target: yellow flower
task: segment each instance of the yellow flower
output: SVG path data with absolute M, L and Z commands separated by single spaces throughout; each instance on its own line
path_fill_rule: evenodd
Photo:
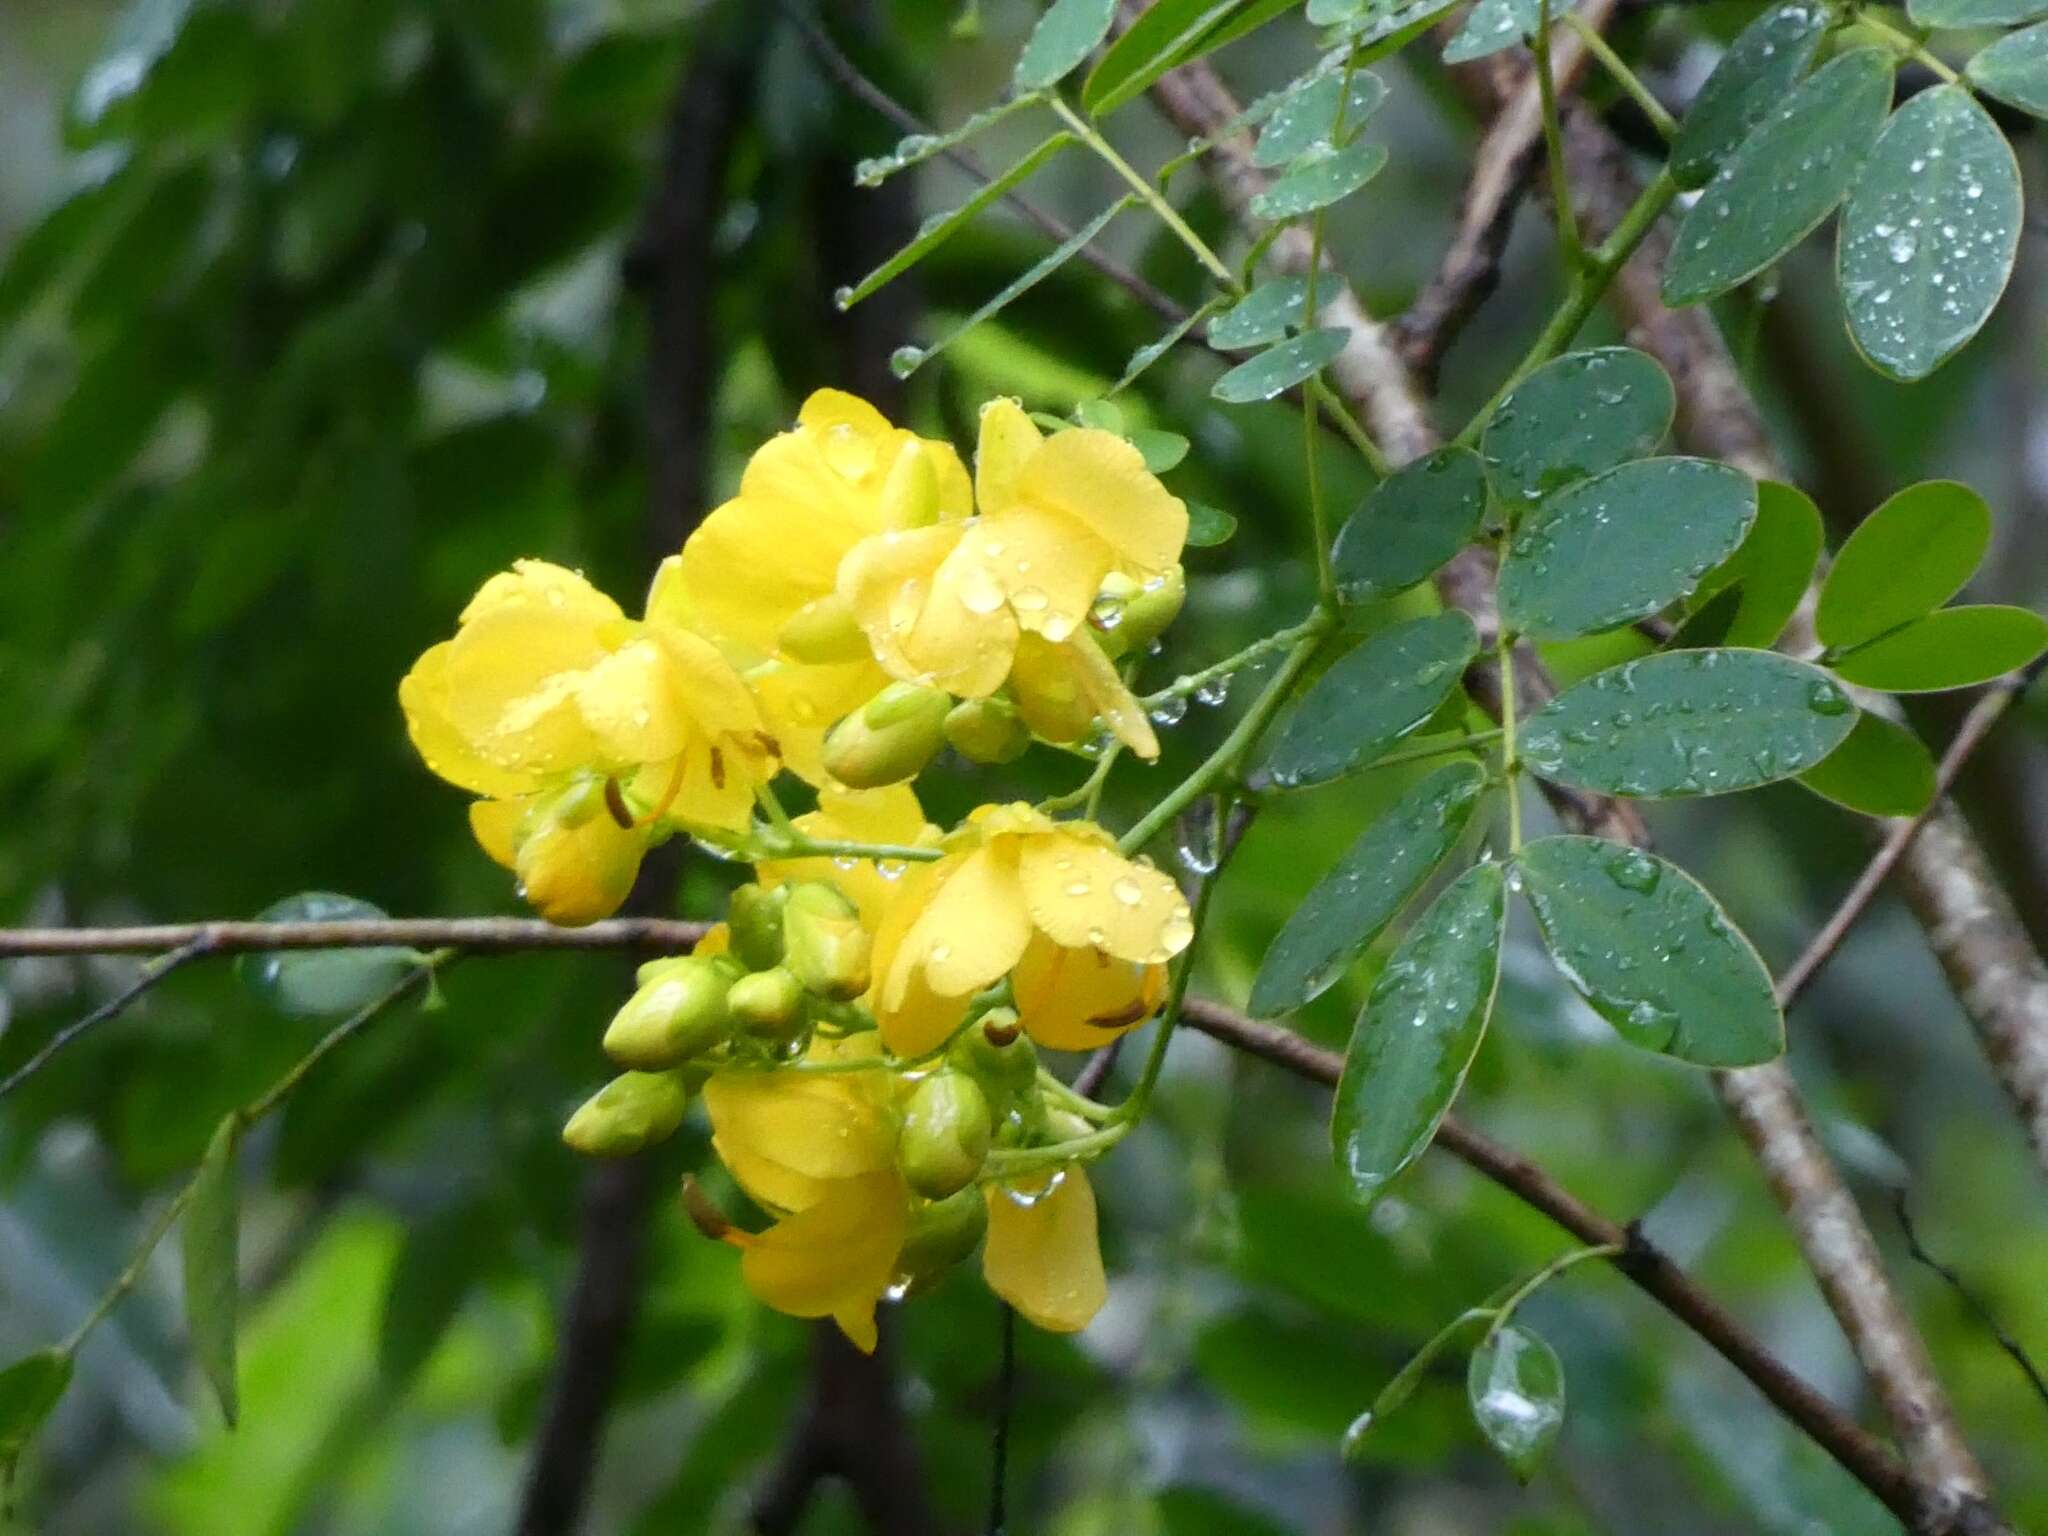
M 1053 1173 L 983 1187 L 989 1222 L 983 1257 L 984 1278 L 989 1287 L 1037 1327 L 1055 1332 L 1077 1332 L 1086 1326 L 1107 1299 L 1107 1286 L 1099 1245 L 1096 1202 L 1084 1168 L 1075 1163 Z
M 813 783 L 827 782 L 819 755 L 824 731 L 888 682 L 836 593 L 840 564 L 848 552 L 869 536 L 967 517 L 973 494 L 965 471 L 952 447 L 892 426 L 872 406 L 846 393 L 819 390 L 804 403 L 795 429 L 773 438 L 752 456 L 736 496 L 712 512 L 686 542 L 676 571 L 673 598 L 693 626 L 718 641 L 744 667 L 791 768 Z
M 795 828 L 813 840 L 858 842 L 873 845 L 936 847 L 940 831 L 926 821 L 914 791 L 905 784 L 854 792 L 829 788 L 820 791 L 818 810 L 792 818 Z M 893 900 L 904 872 L 892 863 L 887 874 L 876 861 L 860 860 L 847 869 L 829 857 L 766 861 L 757 865 L 757 876 L 764 887 L 819 879 L 834 884 L 859 907 L 862 923 L 872 932 Z
M 936 686 L 966 698 L 984 697 L 1011 681 L 1026 720 L 1052 740 L 1076 740 L 1098 715 L 1141 756 L 1156 756 L 1157 744 L 1142 712 L 1084 627 L 1100 590 L 1112 573 L 1140 583 L 1163 580 L 1178 560 L 1187 532 L 1187 510 L 1145 467 L 1139 451 L 1113 433 L 1079 428 L 1044 437 L 1015 401 L 997 400 L 984 409 L 977 453 L 976 493 L 979 515 L 968 522 L 886 532 L 866 539 L 848 553 L 839 569 L 837 594 L 858 620 L 882 666 L 899 679 Z
M 910 870 L 876 928 L 872 1001 L 884 1044 L 901 1057 L 934 1050 L 956 1028 L 972 995 L 1014 971 L 1019 1015 L 1034 1040 L 1052 1049 L 1089 1050 L 1136 1024 L 1156 1007 L 1163 991 L 1163 967 L 1193 938 L 1189 907 L 1170 878 L 1156 868 L 1124 858 L 1104 830 L 1088 822 L 1055 822 L 1026 805 L 983 806 L 972 813 L 943 860 Z
M 498 804 L 472 817 L 480 840 L 493 856 L 516 867 L 524 840 L 558 828 L 557 800 L 589 776 L 617 781 L 631 820 L 738 831 L 750 821 L 754 787 L 776 771 L 775 750 L 751 693 L 717 648 L 651 603 L 648 619 L 634 622 L 578 573 L 541 561 L 522 561 L 488 581 L 462 613 L 455 638 L 429 648 L 401 683 L 399 693 L 411 736 L 431 771 Z M 623 899 L 618 866 L 638 864 L 619 825 L 609 835 L 577 806 L 582 836 L 559 843 L 549 862 L 554 883 L 583 887 L 557 905 L 586 922 Z M 574 867 L 587 861 L 586 879 Z

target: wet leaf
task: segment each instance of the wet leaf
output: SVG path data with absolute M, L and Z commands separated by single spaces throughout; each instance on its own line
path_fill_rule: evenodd
M 1445 46 L 1442 57 L 1445 64 L 1457 64 L 1481 58 L 1515 45 L 1535 33 L 1540 21 L 1539 0 L 1477 0 L 1463 25 Z M 1565 7 L 1553 6 L 1552 17 Z
M 1477 650 L 1477 634 L 1469 618 L 1459 611 L 1398 623 L 1369 637 L 1337 661 L 1295 705 L 1256 778 L 1263 785 L 1289 790 L 1325 783 L 1370 764 L 1403 737 L 1423 724 L 1457 685 Z
M 1796 488 L 1777 482 L 1759 481 L 1757 513 L 1747 536 L 1734 555 L 1701 583 L 1700 591 L 1734 599 L 1718 634 L 1711 639 L 1694 635 L 1691 619 L 1679 636 L 1679 644 L 1689 648 L 1707 645 L 1766 648 L 1773 645 L 1804 598 L 1823 548 L 1822 516 L 1810 498 Z
M 2048 0 L 1907 0 L 1907 11 L 1914 22 L 1925 27 L 1958 29 L 1991 26 L 2005 26 L 2032 21 L 2048 15 Z
M 1248 1009 L 1256 1017 L 1275 1017 L 1301 1007 L 1335 983 L 1455 847 L 1485 790 L 1486 774 L 1469 760 L 1439 768 L 1412 788 L 1360 836 L 1342 860 L 1304 897 L 1268 950 L 1251 990 Z
M 1936 765 L 1924 742 L 1912 731 L 1874 714 L 1864 713 L 1844 743 L 1815 767 L 1798 776 L 1798 782 L 1810 791 L 1852 810 L 1875 816 L 1916 816 L 1932 801 L 1936 790 Z
M 1532 717 L 1521 733 L 1520 756 L 1531 770 L 1552 781 L 1612 794 L 1643 798 L 1668 798 L 1733 792 L 1798 775 L 1827 757 L 1850 733 L 1857 712 L 1843 688 L 1825 670 L 1763 650 L 1711 649 L 1660 653 L 1603 671 L 1563 692 Z
M 1308 285 L 1305 277 L 1286 277 L 1263 281 L 1236 304 L 1216 316 L 1209 325 L 1206 338 L 1212 346 L 1234 350 L 1260 346 L 1283 340 L 1291 327 L 1299 324 L 1305 312 Z
M 1115 16 L 1115 0 L 1054 0 L 1040 18 L 1017 61 L 1012 84 L 1018 92 L 1036 91 L 1053 85 L 1082 63 L 1107 34 Z
M 1332 148 L 1353 136 L 1377 110 L 1386 96 L 1386 85 L 1375 75 L 1361 71 L 1352 73 L 1349 92 L 1345 93 L 1343 72 L 1337 70 L 1303 82 L 1289 91 L 1271 115 L 1257 141 L 1253 157 L 1255 165 L 1270 169 L 1284 166 L 1315 150 Z M 1343 120 L 1340 132 L 1336 118 L 1342 96 Z
M 1187 547 L 1200 548 L 1215 547 L 1228 541 L 1236 532 L 1237 520 L 1232 514 L 1205 503 L 1189 502 L 1188 507 L 1189 523 L 1186 541 Z
M 1358 190 L 1385 166 L 1388 156 L 1384 145 L 1357 143 L 1339 149 L 1321 148 L 1299 159 L 1287 172 L 1250 200 L 1250 211 L 1259 218 L 1277 221 L 1301 217 L 1338 201 Z
M 1727 292 L 1780 259 L 1826 218 L 1848 191 L 1884 121 L 1891 99 L 1894 63 L 1889 54 L 1866 47 L 1841 54 L 1807 79 L 1730 157 L 1680 223 L 1663 280 L 1663 299 L 1674 306 L 1694 303 Z
M 1852 339 L 1872 365 L 1902 381 L 1925 377 L 1974 337 L 1995 307 L 2012 273 L 2023 215 L 2020 175 L 2012 150 L 1991 118 L 1963 86 L 1943 85 L 1917 94 L 1896 112 L 1880 134 L 1844 210 L 1838 239 L 1837 276 Z
M 2030 610 L 2000 605 L 1977 605 L 1943 609 L 1837 656 L 1832 664 L 1842 678 L 1860 686 L 1895 693 L 1944 691 L 1989 681 L 2028 664 L 2048 648 L 2048 621 Z
M 1471 1357 L 1467 1377 L 1468 1399 L 1476 1426 L 1521 1482 L 1528 1482 L 1561 1428 L 1565 1409 L 1565 1385 L 1561 1360 L 1543 1338 L 1518 1324 L 1506 1324 L 1487 1337 Z
M 1348 341 L 1348 331 L 1333 327 L 1314 330 L 1266 350 L 1227 371 L 1211 388 L 1213 397 L 1226 403 L 1250 403 L 1272 399 L 1315 374 L 1342 353 Z
M 1176 467 L 1185 459 L 1190 447 L 1189 440 L 1180 434 L 1157 429 L 1138 428 L 1122 434 L 1139 451 L 1147 470 L 1155 475 L 1164 474 Z
M 1108 48 L 1087 77 L 1082 94 L 1084 108 L 1093 116 L 1107 115 L 1141 93 L 1168 70 L 1200 54 L 1206 36 L 1218 30 L 1244 0 L 1157 0 Z
M 2048 22 L 2004 36 L 1974 56 L 1967 67 L 1968 78 L 1984 92 L 2020 110 L 2038 117 L 2048 117 Z
M 1481 1042 L 1497 988 L 1505 910 L 1505 881 L 1500 865 L 1489 862 L 1473 866 L 1446 888 L 1402 939 L 1375 984 L 1354 1031 L 1333 1105 L 1332 1136 L 1337 1162 L 1361 1197 L 1371 1200 L 1426 1147 L 1455 1098 Z
M 1471 450 L 1450 446 L 1407 464 L 1374 489 L 1338 532 L 1332 555 L 1335 577 L 1345 602 L 1363 603 L 1394 595 L 1428 578 L 1455 556 L 1475 535 L 1486 508 L 1486 481 L 1480 459 Z
M 181 1238 L 188 1333 L 194 1356 L 214 1390 L 226 1421 L 231 1428 L 238 1419 L 236 1340 L 239 1299 L 239 1195 L 236 1157 L 241 1126 L 239 1116 L 229 1115 L 218 1124 L 194 1178 L 194 1192 L 182 1219 Z
M 238 975 L 271 1006 L 288 1015 L 317 1017 L 347 1015 L 391 989 L 420 959 L 414 950 L 389 946 L 351 949 L 280 951 L 243 956 L 237 962 Z M 373 904 L 333 892 L 311 891 L 288 897 L 257 914 L 257 921 L 282 923 L 381 920 L 388 915 Z
M 1443 1351 L 1491 1322 L 1497 1314 L 1491 1307 L 1474 1307 L 1466 1310 L 1429 1339 L 1401 1368 L 1374 1399 L 1370 1407 L 1358 1416 L 1347 1429 L 1342 1448 L 1346 1459 L 1356 1458 L 1368 1434 L 1408 1400 Z
M 18 1360 L 0 1371 L 0 1486 L 5 1484 L 33 1436 L 60 1400 L 73 1375 L 73 1356 L 57 1348 L 46 1348 Z
M 1528 843 L 1514 861 L 1515 876 L 1533 908 L 1553 961 L 1568 983 L 1631 1044 L 1703 1067 L 1735 1067 L 1772 1060 L 1784 1049 L 1783 1024 L 1769 973 L 1754 949 L 1709 894 L 1678 866 L 1644 850 L 1597 838 L 1559 835 Z
M 1756 516 L 1756 485 L 1735 469 L 1699 458 L 1659 458 L 1624 464 L 1559 493 L 1529 512 L 1515 531 L 1500 571 L 1502 621 L 1517 633 L 1541 639 L 1566 639 L 1597 632 L 1654 613 L 1690 594 L 1702 579 L 1737 551 Z
M 1981 564 L 1991 538 L 1991 510 L 1972 488 L 1954 481 L 1930 481 L 1906 487 L 1869 514 L 1845 541 L 1823 584 L 1815 614 L 1815 629 L 1822 642 L 1837 651 L 1861 644 L 1935 610 L 1962 589 Z
M 1673 419 L 1675 398 L 1672 384 L 1660 364 L 1645 354 L 1629 347 L 1605 347 L 1567 354 L 1539 368 L 1510 393 L 1487 423 L 1480 447 L 1497 493 L 1511 505 L 1536 502 L 1574 483 L 1650 452 L 1661 442 Z
M 1670 169 L 1681 188 L 1699 188 L 1774 110 L 1808 71 L 1832 19 L 1829 9 L 1821 4 L 1795 0 L 1763 13 L 1736 37 L 1695 97 L 1672 142 Z

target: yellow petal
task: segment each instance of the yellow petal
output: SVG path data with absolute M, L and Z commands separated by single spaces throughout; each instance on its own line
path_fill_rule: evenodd
M 704 1099 L 721 1157 L 753 1198 L 779 1210 L 800 1210 L 807 1202 L 803 1181 L 839 1180 L 894 1167 L 895 1127 L 866 1073 L 804 1074 L 784 1072 L 732 1070 L 715 1073 L 705 1084 Z
M 932 892 L 895 956 L 883 1002 L 892 1010 L 903 1005 L 911 970 L 919 970 L 932 991 L 944 997 L 963 997 L 993 983 L 1018 963 L 1030 935 L 1030 924 L 1018 878 L 1018 856 L 1015 839 L 999 839 L 994 844 L 939 861 Z
M 1165 967 L 1114 958 L 1094 948 L 1063 948 L 1042 935 L 1035 935 L 1013 975 L 1017 1007 L 1025 1030 L 1038 1045 L 1053 1050 L 1090 1051 L 1128 1031 L 1156 1011 L 1163 997 L 1166 983 Z
M 975 488 L 977 501 L 984 516 L 1015 503 L 1017 479 L 1022 467 L 1043 441 L 1043 436 L 1016 399 L 1000 398 L 987 402 L 981 413 L 976 454 Z
M 889 675 L 872 660 L 828 665 L 806 665 L 784 659 L 758 667 L 746 676 L 761 709 L 768 734 L 777 742 L 785 766 L 814 786 L 832 782 L 822 762 L 822 742 L 831 725 L 868 701 L 889 682 Z
M 474 801 L 468 809 L 471 829 L 483 851 L 497 863 L 508 869 L 515 868 L 518 834 L 531 805 L 528 799 L 496 799 Z
M 609 648 L 598 630 L 567 610 L 521 600 L 496 603 L 466 622 L 448 649 L 443 676 L 450 723 L 477 755 L 509 771 L 542 774 L 558 772 L 594 761 L 600 750 L 576 705 L 575 693 L 582 673 L 602 660 Z
M 987 1185 L 985 1196 L 989 1220 L 983 1263 L 985 1280 L 993 1290 L 1036 1326 L 1054 1332 L 1077 1332 L 1086 1326 L 1106 1301 L 1107 1287 L 1099 1247 L 1096 1203 L 1084 1169 L 1075 1164 L 1054 1175 L 1041 1175 L 1009 1185 Z
M 1179 560 L 1187 536 L 1188 516 L 1184 502 L 1170 494 L 1145 466 L 1138 449 L 1110 432 L 1082 428 L 1055 433 L 1018 471 L 1016 499 L 1073 520 L 1113 549 L 1118 567 L 1136 576 L 1160 575 Z
M 1021 715 L 1034 732 L 1052 742 L 1071 743 L 1088 737 L 1097 719 L 1138 755 L 1150 761 L 1158 756 L 1158 741 L 1143 707 L 1124 683 L 1115 666 L 1088 634 L 1082 633 L 1058 644 L 1034 635 L 1021 636 L 1009 681 Z
M 955 566 L 948 558 L 961 541 L 964 524 L 952 523 L 885 534 L 861 542 L 840 566 L 838 592 L 859 621 L 880 664 L 894 677 L 976 697 L 994 691 L 1008 672 L 1017 637 L 1017 621 L 1002 608 L 999 592 L 977 609 L 968 603 L 977 594 L 960 579 L 977 571 L 975 565 Z
M 1018 873 L 1032 922 L 1055 942 L 1069 948 L 1094 947 L 1120 959 L 1150 964 L 1164 963 L 1185 948 L 1193 935 L 1189 907 L 1171 878 L 1158 869 L 1129 861 L 1111 847 L 1067 831 L 1023 838 Z
M 904 942 L 936 891 L 942 865 L 929 863 L 912 866 L 899 880 L 873 932 L 872 968 L 877 981 L 867 1000 L 878 1021 L 881 1042 L 895 1055 L 909 1059 L 936 1049 L 949 1038 L 964 1017 L 969 1000 L 964 997 L 939 997 L 926 983 L 922 969 L 907 959 L 898 973 L 897 960 L 904 955 Z
M 672 759 L 684 749 L 692 724 L 682 693 L 672 678 L 672 665 L 662 646 L 652 638 L 642 638 L 612 652 L 582 674 L 575 688 L 576 705 L 601 749 L 601 764 L 614 768 Z
M 883 844 L 912 845 L 936 843 L 937 830 L 926 822 L 914 792 L 908 785 L 894 785 L 870 791 L 821 790 L 819 810 L 793 818 L 796 828 L 811 838 Z M 824 880 L 833 883 L 858 905 L 862 922 L 872 933 L 895 900 L 904 869 L 894 865 L 895 878 L 885 878 L 874 861 L 861 860 L 850 869 L 841 869 L 835 859 L 819 858 L 762 862 L 756 868 L 758 879 L 768 885 L 807 880 Z
M 476 752 L 471 739 L 455 723 L 448 674 L 455 643 L 443 641 L 423 654 L 399 684 L 399 698 L 410 738 L 430 771 L 459 787 L 488 796 L 517 796 L 539 787 L 536 775 L 504 766 Z
M 568 627 L 592 631 L 624 617 L 618 605 L 577 572 L 549 562 L 529 559 L 515 562 L 511 571 L 494 574 L 465 607 L 458 621 L 465 626 L 498 612 L 536 610 L 554 614 Z
M 908 1221 L 908 1197 L 900 1176 L 894 1170 L 836 1182 L 812 1207 L 782 1220 L 762 1234 L 729 1233 L 729 1239 L 742 1249 L 742 1277 L 749 1290 L 766 1305 L 796 1317 L 833 1317 L 850 1340 L 866 1352 L 876 1345 L 875 1307 L 893 1280 Z
M 958 551 L 947 561 L 940 578 L 956 586 L 970 608 L 1005 603 L 1020 628 L 1058 641 L 1072 635 L 1086 620 L 1101 584 L 1115 563 L 1115 550 L 1074 520 L 1057 513 L 1019 505 L 968 523 Z

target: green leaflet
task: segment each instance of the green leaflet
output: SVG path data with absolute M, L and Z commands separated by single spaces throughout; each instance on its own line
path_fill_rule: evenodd
M 1830 754 L 1853 729 L 1856 709 L 1841 686 L 1822 669 L 1769 651 L 1713 649 L 1661 653 L 1605 670 L 1563 692 L 1532 717 L 1520 733 L 1519 754 L 1532 771 L 1555 782 L 1629 797 L 1666 798 L 1734 792 L 1800 774 Z
M 1768 972 L 1747 939 L 1731 924 L 1714 899 L 1683 870 L 1651 853 L 1604 839 L 1559 835 L 1528 843 L 1514 860 L 1514 878 L 1532 906 L 1554 963 L 1571 986 L 1631 1044 L 1704 1067 L 1734 1067 L 1771 1060 L 1783 1051 L 1783 1022 Z
M 1907 0 L 1907 11 L 1914 22 L 1930 28 L 1953 29 L 2012 25 L 2035 20 L 2048 15 L 2048 0 Z
M 1283 789 L 1311 788 L 1367 766 L 1427 720 L 1457 685 L 1477 651 L 1477 633 L 1467 615 L 1455 611 L 1396 624 L 1369 637 L 1341 658 L 1296 702 L 1256 778 L 1261 785 Z
M 1460 551 L 1476 533 L 1486 509 L 1486 479 L 1479 457 L 1467 448 L 1447 447 L 1407 464 L 1374 489 L 1341 528 L 1333 545 L 1332 562 L 1340 594 L 1347 603 L 1363 603 L 1394 595 L 1428 578 Z
M 2030 610 L 2000 605 L 1978 605 L 1942 609 L 1837 656 L 1832 663 L 1840 677 L 1856 685 L 1893 693 L 1942 691 L 1987 682 L 2026 665 L 2048 648 L 2048 621 Z
M 1476 1425 L 1522 1483 L 1528 1482 L 1561 1428 L 1565 1409 L 1565 1385 L 1561 1361 L 1549 1344 L 1534 1332 L 1518 1324 L 1506 1324 L 1488 1334 L 1470 1358 L 1467 1375 L 1467 1398 Z
M 1681 188 L 1702 187 L 1712 175 L 1786 97 L 1810 67 L 1832 18 L 1826 5 L 1794 0 L 1761 14 L 1737 36 L 1693 100 L 1671 145 L 1670 169 Z
M 1214 347 L 1235 350 L 1261 346 L 1285 340 L 1289 329 L 1300 323 L 1305 313 L 1308 285 L 1306 277 L 1288 277 L 1265 280 L 1229 308 L 1215 316 L 1208 327 L 1207 340 Z
M 1356 143 L 1337 149 L 1325 147 L 1310 151 L 1269 187 L 1252 198 L 1249 209 L 1256 217 L 1277 221 L 1299 218 L 1337 202 L 1358 190 L 1385 166 L 1388 156 L 1384 145 Z
M 25 1448 L 61 1398 L 73 1374 L 73 1357 L 62 1349 L 48 1348 L 21 1358 L 0 1371 L 0 1489 L 5 1489 Z
M 1226 403 L 1239 404 L 1270 400 L 1314 375 L 1343 352 L 1350 334 L 1341 327 L 1318 328 L 1277 345 L 1231 368 L 1212 387 L 1212 397 Z
M 195 1176 L 193 1193 L 182 1220 L 182 1256 L 188 1330 L 193 1353 L 216 1394 L 226 1422 L 233 1427 L 238 1417 L 236 1342 L 239 1289 L 239 1199 L 236 1158 L 242 1122 L 233 1113 L 219 1122 Z
M 1540 22 L 1540 0 L 1477 0 L 1459 31 L 1445 46 L 1442 57 L 1445 64 L 1458 64 L 1481 58 L 1515 45 L 1534 34 Z M 1563 7 L 1553 6 L 1552 17 Z
M 1935 610 L 1962 589 L 1980 565 L 1989 545 L 1993 521 L 1987 504 L 1975 490 L 1955 481 L 1928 481 L 1902 489 L 1865 517 L 1844 543 L 1823 584 L 1815 615 L 1816 632 L 1823 643 L 1836 651 L 1854 647 Z
M 1807 789 L 1849 809 L 1875 816 L 1913 816 L 1931 803 L 1937 787 L 1936 766 L 1926 746 L 1915 733 L 1878 715 L 1863 713 L 1845 742 L 1820 763 L 1798 776 L 1798 782 Z
M 1406 793 L 1359 837 L 1347 854 L 1302 900 L 1268 950 L 1251 990 L 1248 1009 L 1255 1017 L 1276 1017 L 1305 1005 L 1335 983 L 1457 844 L 1483 794 L 1487 775 L 1477 764 L 1467 761 L 1440 767 Z
M 1664 301 L 1676 307 L 1723 294 L 1776 262 L 1825 219 L 1847 193 L 1879 131 L 1891 101 L 1894 61 L 1888 53 L 1866 47 L 1841 54 L 1812 75 L 1736 150 L 1681 221 L 1662 283 Z
M 1107 34 L 1115 16 L 1115 0 L 1053 0 L 1039 21 L 1018 59 L 1013 76 L 1013 86 L 1019 93 L 1041 90 L 1059 81 L 1086 59 Z
M 1988 94 L 2036 117 L 2048 117 L 2048 24 L 2039 24 L 2000 38 L 1970 59 L 1966 72 L 1970 80 Z
M 1511 505 L 1534 503 L 1574 483 L 1652 451 L 1668 431 L 1676 407 L 1673 388 L 1660 363 L 1629 347 L 1605 347 L 1566 354 L 1539 368 L 1513 390 L 1487 421 L 1480 448 L 1496 492 Z
M 1321 73 L 1289 90 L 1269 118 L 1255 145 L 1253 160 L 1258 167 L 1269 169 L 1285 166 L 1314 151 L 1331 149 L 1355 134 L 1377 110 L 1386 97 L 1386 86 L 1376 75 L 1361 71 L 1352 73 L 1348 93 L 1342 72 Z M 1343 116 L 1341 138 L 1337 127 L 1340 102 Z
M 1880 134 L 1848 199 L 1839 228 L 1836 272 L 1851 336 L 1866 358 L 1880 370 L 1903 381 L 1924 378 L 1977 334 L 2002 294 L 2013 270 L 2023 215 L 2019 168 L 2010 147 L 1988 114 L 1961 85 L 1942 85 L 1916 95 L 1896 112 Z
M 1542 639 L 1565 639 L 1597 632 L 1654 613 L 1690 594 L 1702 578 L 1737 551 L 1755 516 L 1756 490 L 1750 479 L 1730 467 L 1706 460 L 1674 457 L 1625 463 L 1555 495 L 1527 514 L 1515 531 L 1500 573 L 1501 620 L 1516 633 Z
M 1773 645 L 1804 598 L 1824 544 L 1822 517 L 1811 499 L 1796 488 L 1775 481 L 1758 482 L 1757 515 L 1739 550 L 1700 584 L 1701 594 L 1714 594 L 1714 603 L 1729 599 L 1719 632 L 1710 638 L 1693 632 L 1694 619 L 1706 617 L 1706 604 L 1688 622 L 1677 643 L 1689 649 L 1707 645 L 1764 648 Z
M 1505 879 L 1500 865 L 1488 861 L 1468 869 L 1442 893 L 1402 939 L 1376 982 L 1350 1043 L 1333 1105 L 1332 1138 L 1338 1165 L 1362 1197 L 1372 1199 L 1425 1148 L 1455 1098 L 1481 1042 L 1497 988 L 1505 913 Z

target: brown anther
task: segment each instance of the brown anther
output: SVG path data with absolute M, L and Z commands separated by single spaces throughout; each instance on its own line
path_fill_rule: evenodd
M 625 800 L 623 790 L 617 779 L 608 777 L 605 782 L 603 796 L 608 813 L 621 829 L 630 830 L 636 825 L 635 820 Z
M 683 1206 L 692 1223 L 703 1236 L 715 1240 L 723 1240 L 733 1229 L 733 1225 L 718 1208 L 698 1182 L 694 1174 L 687 1174 L 682 1178 L 681 1193 Z
M 1090 1017 L 1086 1022 L 1091 1026 L 1104 1029 L 1119 1029 L 1137 1022 L 1145 1017 L 1150 1010 L 1141 998 L 1132 1002 L 1122 1009 L 1112 1013 Z
M 999 1048 L 1006 1047 L 1018 1038 L 1021 1026 L 1017 1023 L 999 1024 L 984 1022 L 982 1028 L 983 1035 L 989 1044 Z
M 723 790 L 726 782 L 726 770 L 723 749 L 714 745 L 709 750 L 709 764 L 711 779 L 715 788 Z

